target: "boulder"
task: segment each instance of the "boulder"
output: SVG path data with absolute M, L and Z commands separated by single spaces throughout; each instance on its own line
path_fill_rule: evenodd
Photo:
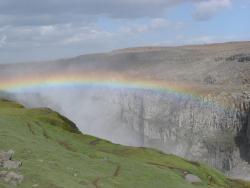
M 2 167 L 8 169 L 14 169 L 18 168 L 23 164 L 19 161 L 15 161 L 7 160 L 9 161 L 5 161 L 2 163 Z
M 202 181 L 199 177 L 192 174 L 187 174 L 186 176 L 185 174 L 185 179 L 187 182 L 196 184 L 197 183 L 201 183 Z
M 10 150 L 6 152 L 5 151 L 1 151 L 0 154 L 0 167 L 2 167 L 8 169 L 14 169 L 20 167 L 22 163 L 19 161 L 15 161 L 11 160 L 14 153 L 14 151 L 12 150 Z

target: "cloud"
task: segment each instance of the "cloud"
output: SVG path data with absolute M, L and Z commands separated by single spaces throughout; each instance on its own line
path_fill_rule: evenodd
M 82 44 L 86 43 L 95 42 L 96 44 L 96 40 L 108 40 L 112 41 L 115 37 L 123 37 L 128 34 L 132 35 L 166 29 L 166 28 L 171 29 L 179 27 L 182 23 L 175 23 L 163 18 L 153 18 L 145 21 L 142 23 L 136 21 L 138 20 L 130 21 L 120 21 L 117 26 L 117 30 L 113 30 L 109 31 L 104 28 L 100 27 L 96 22 L 89 22 L 67 23 L 47 25 L 12 25 L 0 27 L 0 36 L 8 35 L 9 50 L 13 49 L 29 47 L 29 48 L 47 46 L 69 45 L 78 44 Z M 6 39 L 4 37 L 1 42 L 4 43 Z
M 197 20 L 204 21 L 202 20 L 207 20 L 211 18 L 216 14 L 223 10 L 224 9 L 230 8 L 232 4 L 231 0 L 205 0 L 196 3 L 196 9 L 193 15 L 193 17 Z
M 154 30 L 166 28 L 166 27 L 170 26 L 171 22 L 165 19 L 161 18 L 152 18 L 148 23 L 142 24 L 131 24 L 131 23 L 125 26 L 121 27 L 120 32 L 122 33 L 129 34 L 133 34 L 149 32 Z
M 22 26 L 8 26 L 0 27 L 0 63 L 13 62 L 33 61 L 38 60 L 46 60 L 58 58 L 68 57 L 85 53 L 110 50 L 109 45 L 112 45 L 112 41 L 116 39 L 113 38 L 113 33 L 101 28 L 95 23 L 76 23 L 66 23 L 64 24 L 46 25 L 38 26 L 40 25 Z M 8 41 L 8 45 L 6 45 L 6 40 Z
M 53 25 L 50 25 L 46 26 L 42 26 L 40 29 L 41 36 L 42 35 L 47 35 L 54 32 L 55 31 L 55 27 Z
M 5 63 L 5 61 L 44 60 L 72 56 L 84 53 L 88 53 L 112 50 L 112 49 L 119 48 L 142 45 L 149 45 L 163 41 L 169 40 L 177 34 L 183 34 L 189 26 L 192 33 L 196 23 L 191 24 L 182 22 L 181 18 L 174 17 L 171 21 L 167 16 L 168 10 L 172 8 L 177 11 L 177 15 L 179 10 L 173 8 L 183 4 L 184 6 L 195 5 L 194 19 L 199 20 L 205 20 L 210 18 L 215 15 L 223 9 L 230 7 L 232 1 L 228 0 L 42 0 L 0 0 L 0 63 Z
M 130 22 L 130 23 L 120 28 L 119 32 L 123 34 L 129 34 L 133 35 L 137 34 L 150 32 L 157 31 L 162 31 L 167 29 L 173 31 L 171 30 L 176 30 L 180 29 L 184 27 L 184 23 L 180 22 L 173 22 L 167 19 L 161 18 L 153 18 L 148 21 L 148 22 L 143 24 L 133 23 Z
M 36 0 L 0 0 L 0 25 L 30 26 L 31 25 L 50 25 L 70 23 L 86 22 L 87 23 L 96 21 L 100 17 L 108 17 L 114 19 L 124 19 L 153 18 L 159 18 L 163 17 L 167 10 L 175 6 L 186 3 L 195 3 L 196 7 L 194 18 L 198 20 L 204 20 L 209 18 L 222 9 L 231 6 L 231 0 L 153 0 L 100 0 L 42 0 L 44 1 Z
M 185 2 L 182 0 L 119 0 L 55 0 L 42 0 L 44 1 L 36 0 L 0 0 L 0 11 L 2 16 L 8 16 L 7 22 L 18 23 L 23 22 L 27 24 L 37 24 L 35 20 L 39 21 L 39 23 L 44 23 L 48 24 L 49 21 L 53 22 L 57 21 L 58 22 L 71 19 L 77 20 L 81 20 L 83 16 L 92 17 L 90 16 L 104 15 L 115 18 L 135 18 L 147 16 L 152 17 L 156 17 L 164 13 L 167 8 L 177 5 L 182 2 Z M 23 17 L 16 17 L 16 15 L 20 15 Z
M 0 39 L 0 47 L 2 47 L 6 44 L 7 36 L 5 35 L 1 38 Z
M 78 24 L 68 23 L 66 24 L 47 25 L 39 26 L 7 26 L 0 28 L 0 35 L 7 33 L 8 35 L 9 47 L 16 48 L 23 46 L 34 47 L 36 46 L 51 45 L 55 46 L 65 44 L 81 42 L 94 40 L 100 38 L 110 35 L 108 32 L 98 27 L 96 24 L 92 23 L 86 24 L 87 23 Z M 8 37 L 4 35 L 0 40 L 0 44 L 4 45 L 7 38 Z
M 108 32 L 104 30 L 102 30 L 98 28 L 92 27 L 94 28 L 88 27 L 83 27 L 79 33 L 73 33 L 73 31 L 72 30 L 72 34 L 64 39 L 63 41 L 62 39 L 62 44 L 66 45 L 70 44 L 83 43 L 88 41 L 99 40 L 97 39 L 101 40 L 105 38 L 110 37 L 113 35 L 111 32 Z

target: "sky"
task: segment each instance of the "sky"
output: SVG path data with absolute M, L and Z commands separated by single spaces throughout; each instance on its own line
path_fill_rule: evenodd
M 88 53 L 105 52 L 121 48 L 141 46 L 170 46 L 190 44 L 203 44 L 219 42 L 250 40 L 250 0 L 41 0 L 0 0 L 0 63 L 24 62 L 49 60 L 75 56 Z

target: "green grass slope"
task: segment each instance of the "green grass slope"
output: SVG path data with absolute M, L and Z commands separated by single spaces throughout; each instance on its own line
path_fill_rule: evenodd
M 24 188 L 32 187 L 51 188 L 145 188 L 242 188 L 250 187 L 247 183 L 228 180 L 223 174 L 202 164 L 187 161 L 173 155 L 167 155 L 155 150 L 150 149 L 129 147 L 118 145 L 90 136 L 81 134 L 77 129 L 74 124 L 57 113 L 47 109 L 27 109 L 20 105 L 6 100 L 0 100 L 0 150 L 7 150 L 11 149 L 15 151 L 14 160 L 20 160 L 24 164 L 18 170 L 24 177 L 24 181 L 17 187 Z M 198 176 L 202 179 L 202 183 L 194 185 L 189 183 L 184 180 L 184 172 L 188 172 Z M 0 188 L 8 188 L 11 186 L 0 181 Z

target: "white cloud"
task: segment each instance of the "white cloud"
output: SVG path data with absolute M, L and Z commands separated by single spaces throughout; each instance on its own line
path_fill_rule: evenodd
M 149 32 L 156 30 L 159 30 L 169 28 L 173 29 L 178 27 L 182 24 L 180 23 L 174 23 L 166 19 L 160 18 L 154 18 L 150 20 L 148 21 L 150 22 L 143 24 L 129 24 L 125 26 L 123 26 L 120 30 L 121 33 L 130 34 L 144 33 Z
M 149 25 L 150 28 L 155 29 L 162 28 L 168 26 L 170 24 L 168 20 L 161 18 L 154 18 L 156 19 L 152 19 Z
M 7 36 L 5 35 L 1 37 L 3 38 L 0 39 L 0 47 L 2 47 L 6 44 Z
M 205 0 L 196 3 L 196 9 L 193 15 L 196 20 L 207 20 L 211 18 L 216 14 L 222 10 L 225 9 L 229 8 L 233 5 L 232 4 L 231 0 Z
M 0 36 L 3 35 L 3 38 L 0 37 L 0 45 L 3 46 L 7 38 L 4 34 L 8 33 L 8 37 L 9 47 L 16 48 L 27 46 L 31 48 L 34 46 L 41 46 L 46 45 L 44 46 L 52 45 L 54 46 L 63 44 L 76 43 L 87 40 L 91 41 L 97 38 L 105 37 L 109 35 L 110 33 L 104 30 L 100 29 L 97 25 L 93 23 L 89 24 L 75 24 L 70 23 L 66 24 L 51 25 L 39 26 L 12 26 L 4 27 L 0 28 Z
M 40 29 L 41 35 L 46 35 L 51 33 L 55 31 L 55 27 L 52 25 L 46 25 L 48 26 L 44 25 L 46 26 L 41 26 Z
M 86 42 L 86 41 L 101 40 L 104 38 L 111 37 L 112 35 L 112 33 L 96 28 L 86 27 L 87 28 L 82 28 L 82 30 L 78 33 L 73 33 L 69 36 L 62 40 L 62 44 L 66 45 Z

